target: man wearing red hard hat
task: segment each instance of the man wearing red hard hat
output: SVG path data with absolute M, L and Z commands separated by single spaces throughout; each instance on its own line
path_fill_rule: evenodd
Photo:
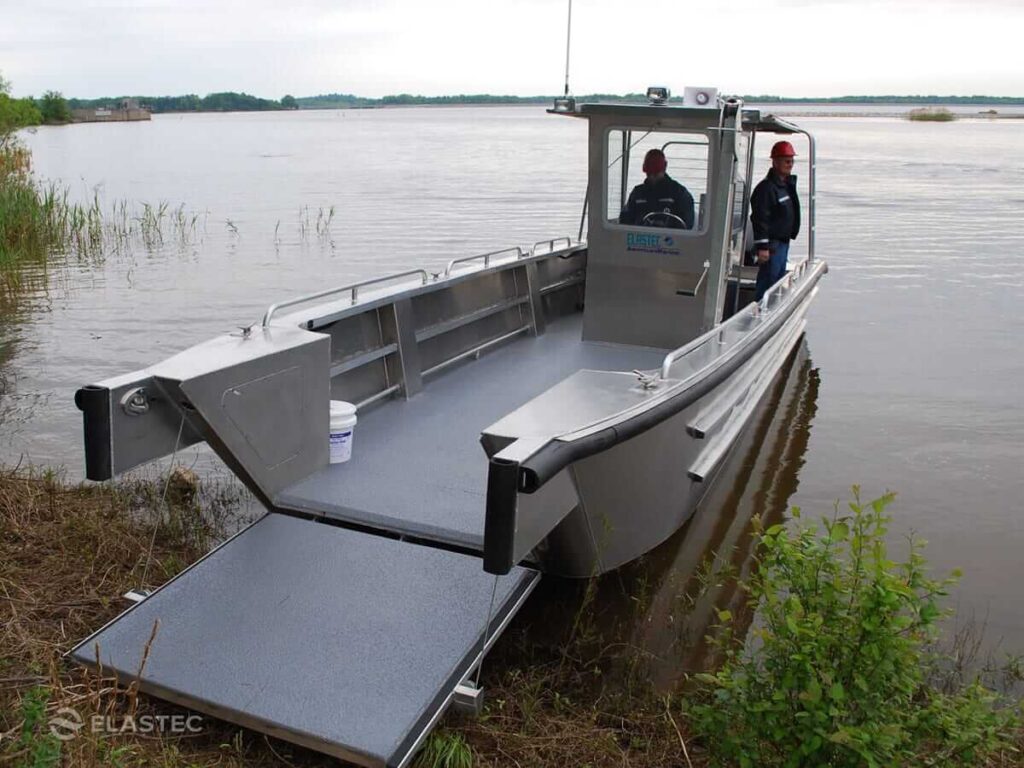
M 755 188 L 751 197 L 751 221 L 753 229 L 754 246 L 759 266 L 756 284 L 756 298 L 759 302 L 766 291 L 786 274 L 789 242 L 797 237 L 800 227 L 800 208 L 796 185 L 796 177 L 792 172 L 796 154 L 792 144 L 787 141 L 777 141 L 771 149 L 772 166 L 767 175 Z
M 619 223 L 624 224 L 682 229 L 692 229 L 694 224 L 694 199 L 685 186 L 666 175 L 667 160 L 662 149 L 653 148 L 646 153 L 642 167 L 647 179 L 631 191 L 626 205 L 619 217 Z

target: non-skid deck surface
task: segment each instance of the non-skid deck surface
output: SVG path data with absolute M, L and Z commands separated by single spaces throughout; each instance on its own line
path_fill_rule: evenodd
M 103 668 L 127 681 L 134 680 L 155 622 L 159 621 L 141 679 L 142 689 L 164 699 L 331 754 L 372 766 L 397 765 L 461 678 L 469 671 L 480 649 L 494 582 L 476 557 L 357 532 L 322 523 L 271 513 L 74 649 L 71 654 L 79 663 L 95 664 L 97 644 Z M 491 631 L 520 604 L 539 574 L 516 568 L 497 582 Z
M 657 350 L 581 342 L 582 314 L 551 323 L 543 336 L 522 338 L 428 380 L 423 390 L 408 401 L 398 399 L 358 417 L 351 461 L 327 467 L 283 491 L 275 500 L 278 506 L 482 550 L 484 522 L 487 458 L 478 440 L 483 429 L 579 369 L 623 370 L 660 368 L 664 353 Z

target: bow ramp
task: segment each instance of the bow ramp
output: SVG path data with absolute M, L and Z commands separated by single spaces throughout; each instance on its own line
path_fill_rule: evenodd
M 407 766 L 424 737 L 454 699 L 475 694 L 470 678 L 487 649 L 529 595 L 540 574 L 520 567 L 499 578 L 484 573 L 477 557 L 345 529 L 270 512 L 80 644 L 70 653 L 75 660 L 114 674 L 125 684 L 139 677 L 141 690 L 174 703 L 366 766 Z

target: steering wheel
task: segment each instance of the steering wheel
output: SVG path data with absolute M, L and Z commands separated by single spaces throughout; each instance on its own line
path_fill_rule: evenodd
M 645 226 L 660 227 L 666 227 L 688 229 L 682 218 L 668 211 L 652 211 L 644 216 L 641 221 L 641 225 Z

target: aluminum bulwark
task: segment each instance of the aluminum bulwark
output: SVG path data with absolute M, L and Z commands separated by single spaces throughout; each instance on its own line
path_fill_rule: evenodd
M 95 667 L 97 644 L 104 673 L 114 673 L 125 683 L 134 680 L 155 623 L 159 623 L 141 679 L 141 690 L 168 701 L 366 766 L 403 766 L 448 704 L 457 686 L 477 664 L 484 642 L 484 626 L 496 580 L 482 571 L 478 558 L 271 513 L 266 516 L 74 648 L 70 655 L 80 663 Z M 533 571 L 518 569 L 498 580 L 488 638 L 492 640 L 521 605 L 540 576 Z

